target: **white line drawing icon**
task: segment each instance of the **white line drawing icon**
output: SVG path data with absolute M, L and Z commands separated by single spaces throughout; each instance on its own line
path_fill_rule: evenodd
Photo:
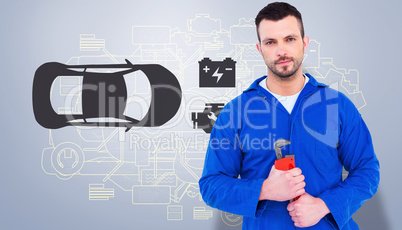
M 80 54 L 69 59 L 65 65 L 80 65 L 93 63 L 112 64 L 124 64 L 126 59 L 135 64 L 157 64 L 162 65 L 174 74 L 180 83 L 183 94 L 183 100 L 176 115 L 162 127 L 157 129 L 145 127 L 135 128 L 128 131 L 123 127 L 66 127 L 65 129 L 49 130 L 49 140 L 42 153 L 42 168 L 45 173 L 67 180 L 80 176 L 102 178 L 102 183 L 90 183 L 89 188 L 89 200 L 106 200 L 111 203 L 116 191 L 131 193 L 131 200 L 126 201 L 134 205 L 151 205 L 166 208 L 166 220 L 181 221 L 187 217 L 183 215 L 185 208 L 183 200 L 190 199 L 197 203 L 191 208 L 193 220 L 208 220 L 219 217 L 206 207 L 200 196 L 198 182 L 202 171 L 209 134 L 202 130 L 193 128 L 191 113 L 204 111 L 206 104 L 218 104 L 223 105 L 238 95 L 256 79 L 266 74 L 266 66 L 255 46 L 256 41 L 254 20 L 241 18 L 238 24 L 223 29 L 221 19 L 214 19 L 204 14 L 187 20 L 187 31 L 182 31 L 171 26 L 161 25 L 149 26 L 135 25 L 131 27 L 133 52 L 127 55 L 113 54 L 106 49 L 106 40 L 96 38 L 96 34 L 80 34 Z M 332 57 L 321 57 L 320 48 L 323 44 L 311 39 L 303 64 L 305 72 L 310 73 L 322 82 L 336 87 L 350 98 L 360 110 L 367 104 L 359 87 L 359 70 L 335 67 Z M 50 94 L 53 108 L 61 113 L 82 113 L 82 94 L 77 94 L 71 98 L 70 103 L 66 105 L 66 99 L 74 88 L 81 89 L 83 76 L 61 76 L 54 80 Z M 140 116 L 147 111 L 152 96 L 149 83 L 143 73 L 134 73 L 127 83 L 128 95 L 129 99 L 125 113 L 135 112 Z M 226 72 L 235 72 L 234 85 L 230 87 L 199 88 L 200 70 L 208 73 L 215 84 L 224 80 Z M 223 222 L 230 226 L 239 226 L 242 222 L 242 217 L 222 212 L 220 216 Z M 204 58 L 220 62 L 229 57 L 233 65 L 214 69 L 212 65 L 199 66 Z M 250 37 L 241 36 L 253 33 Z M 95 71 L 90 68 L 86 71 Z

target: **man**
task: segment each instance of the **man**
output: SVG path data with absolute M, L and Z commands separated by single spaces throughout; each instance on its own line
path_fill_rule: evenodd
M 312 229 L 358 229 L 357 224 L 353 221 L 352 216 L 364 202 L 375 194 L 379 183 L 379 163 L 375 155 L 369 131 L 356 108 L 344 95 L 315 80 L 311 75 L 302 73 L 302 62 L 309 40 L 304 34 L 301 15 L 296 8 L 286 3 L 271 3 L 261 10 L 255 19 L 259 41 L 257 47 L 268 68 L 268 75 L 258 79 L 239 96 L 226 105 L 220 114 L 212 130 L 202 177 L 199 182 L 201 194 L 206 203 L 211 206 L 227 212 L 243 215 L 243 229 L 293 229 L 305 227 Z M 283 152 L 294 154 L 296 167 L 287 171 L 277 170 L 274 165 L 276 158 L 273 145 L 276 140 L 284 138 L 291 141 L 290 145 L 284 147 Z M 342 165 L 349 173 L 348 177 L 342 182 Z

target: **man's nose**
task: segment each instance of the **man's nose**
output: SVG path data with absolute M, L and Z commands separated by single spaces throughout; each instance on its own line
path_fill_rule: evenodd
M 277 56 L 285 56 L 287 53 L 286 49 L 284 44 L 278 44 L 277 49 Z

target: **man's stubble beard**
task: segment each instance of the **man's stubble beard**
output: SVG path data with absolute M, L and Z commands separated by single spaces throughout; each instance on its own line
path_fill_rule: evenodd
M 290 57 L 281 57 L 280 59 L 276 60 L 275 61 L 268 64 L 267 65 L 268 69 L 272 72 L 282 80 L 287 81 L 293 79 L 294 74 L 297 72 L 300 67 L 302 63 L 302 60 L 298 60 L 294 58 Z M 282 61 L 291 61 L 292 64 L 293 62 L 293 69 L 292 66 L 289 66 L 279 67 L 282 68 L 282 71 L 278 70 L 275 65 Z

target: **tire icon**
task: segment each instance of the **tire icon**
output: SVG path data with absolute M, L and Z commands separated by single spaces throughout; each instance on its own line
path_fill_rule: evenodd
M 234 227 L 237 226 L 241 225 L 243 222 L 243 216 L 238 215 L 221 211 L 221 217 L 223 221 L 226 225 Z

